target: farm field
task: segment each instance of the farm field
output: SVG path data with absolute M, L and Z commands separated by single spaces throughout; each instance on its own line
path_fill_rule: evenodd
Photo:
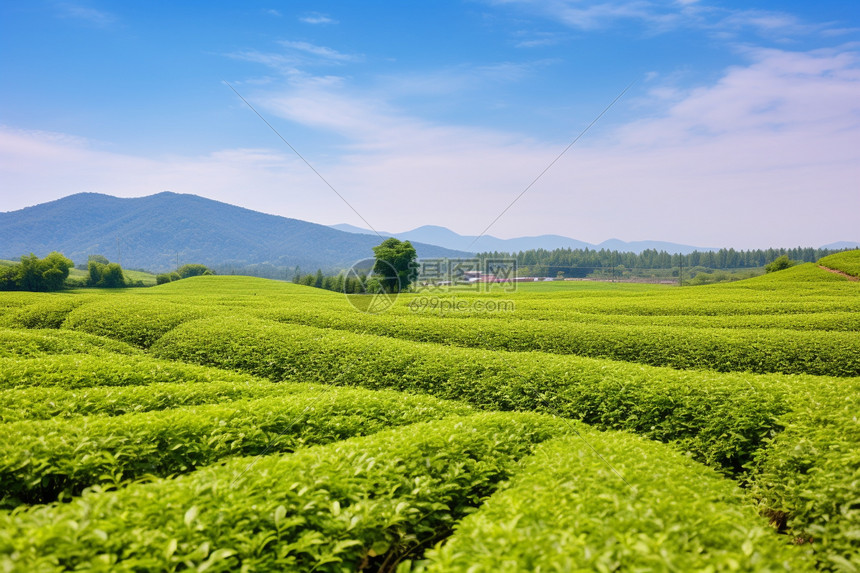
M 860 565 L 860 320 L 860 250 L 825 257 L 819 265 L 810 263 L 745 281 L 696 287 L 588 282 L 535 283 L 518 289 L 403 293 L 386 313 L 362 314 L 342 294 L 275 281 L 231 276 L 195 277 L 147 289 L 0 294 L 0 571 L 592 571 L 859 571 Z

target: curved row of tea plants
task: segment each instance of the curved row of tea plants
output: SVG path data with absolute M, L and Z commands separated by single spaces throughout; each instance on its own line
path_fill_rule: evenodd
M 187 472 L 226 457 L 291 451 L 303 445 L 326 443 L 376 432 L 386 428 L 471 412 L 471 408 L 425 396 L 410 396 L 394 392 L 375 392 L 358 389 L 335 389 L 323 387 L 313 392 L 248 400 L 110 417 L 94 416 L 74 419 L 9 423 L 0 426 L 5 439 L 0 445 L 0 506 L 13 507 L 22 503 L 42 503 L 80 493 L 84 488 L 100 484 L 118 485 L 129 480 Z
M 99 355 L 84 354 L 29 356 L 24 358 L 14 357 L 0 358 L 0 389 L 48 387 L 75 388 L 137 386 L 168 382 L 198 383 L 220 381 L 242 382 L 250 378 L 237 373 L 156 359 L 141 355 L 123 355 L 106 353 Z
M 183 322 L 205 316 L 205 311 L 185 305 L 133 296 L 118 297 L 104 298 L 96 302 L 82 305 L 69 313 L 62 324 L 66 328 L 116 339 L 140 347 L 149 347 L 165 333 Z
M 485 501 L 481 508 L 458 523 L 452 536 L 444 544 L 430 552 L 420 571 L 478 573 L 515 573 L 523 571 L 768 571 L 775 572 L 812 570 L 807 547 L 789 547 L 745 502 L 743 492 L 732 482 L 656 443 L 616 433 L 588 433 L 587 442 L 576 436 L 558 438 L 541 444 L 532 456 L 524 459 L 512 480 Z
M 61 354 L 75 354 L 96 356 L 106 354 L 112 357 L 118 354 L 127 355 L 142 355 L 140 350 L 125 343 L 108 338 L 73 331 L 51 330 L 31 330 L 0 328 L 0 358 L 27 357 L 37 357 Z
M 19 298 L 21 304 L 13 306 L 7 306 L 0 315 L 0 325 L 5 327 L 28 328 L 59 328 L 70 312 L 79 306 L 93 300 L 98 300 L 97 296 L 45 293 L 31 293 L 31 296 Z
M 231 373 L 227 372 L 222 381 L 189 384 L 183 381 L 171 382 L 156 382 L 141 386 L 107 386 L 68 388 L 57 386 L 22 387 L 0 391 L 0 422 L 58 419 L 92 415 L 105 415 L 112 416 L 162 410 L 184 406 L 190 406 L 314 391 L 315 385 L 296 383 L 274 383 L 269 380 L 258 380 L 248 376 L 232 379 Z
M 85 569 L 124 571 L 195 569 L 213 571 L 270 571 L 279 570 L 352 571 L 362 568 L 376 569 L 421 551 L 446 535 L 457 521 L 469 513 L 504 480 L 509 478 L 518 460 L 531 453 L 536 444 L 569 430 L 569 423 L 547 415 L 509 414 L 481 414 L 409 426 L 323 446 L 304 448 L 292 454 L 234 459 L 181 476 L 106 492 L 89 491 L 65 504 L 34 507 L 26 511 L 0 512 L 0 568 L 34 571 Z

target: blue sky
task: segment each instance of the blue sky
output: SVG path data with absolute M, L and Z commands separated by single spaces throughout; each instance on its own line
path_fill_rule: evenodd
M 860 2 L 715 2 L 707 0 L 496 0 L 453 2 L 129 2 L 37 1 L 0 4 L 0 210 L 9 211 L 85 190 L 132 197 L 167 191 L 192 193 L 262 211 L 326 224 L 363 223 L 223 82 L 229 82 L 376 228 L 397 232 L 426 224 L 445 225 L 462 234 L 478 234 L 632 81 L 634 86 L 488 232 L 503 237 L 556 233 L 595 243 L 609 238 L 662 240 L 717 247 L 815 246 L 860 237 Z

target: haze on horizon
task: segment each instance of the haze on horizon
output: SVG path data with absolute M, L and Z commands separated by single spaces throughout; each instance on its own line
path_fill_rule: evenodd
M 164 190 L 195 194 L 255 210 L 318 223 L 366 226 L 223 82 L 230 82 L 375 228 L 398 232 L 424 225 L 442 225 L 464 235 L 478 235 L 630 82 L 630 91 L 487 232 L 502 238 L 556 233 L 596 244 L 613 237 L 626 241 L 651 240 L 740 249 L 820 245 L 858 238 L 857 214 L 860 210 L 860 4 L 828 0 L 818 3 L 691 0 L 551 0 L 480 0 L 426 4 L 320 2 L 176 3 L 172 2 L 41 1 L 0 4 L 0 211 L 10 211 L 84 191 L 127 197 L 150 195 Z

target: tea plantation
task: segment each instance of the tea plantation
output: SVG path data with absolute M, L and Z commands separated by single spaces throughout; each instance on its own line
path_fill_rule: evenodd
M 197 277 L 141 290 L 0 294 L 0 571 L 464 571 L 860 571 L 860 280 L 860 251 L 851 251 L 753 279 L 701 287 L 575 282 L 527 285 L 509 293 L 505 288 L 402 294 L 386 313 L 361 314 L 342 294 L 269 280 L 226 276 Z

